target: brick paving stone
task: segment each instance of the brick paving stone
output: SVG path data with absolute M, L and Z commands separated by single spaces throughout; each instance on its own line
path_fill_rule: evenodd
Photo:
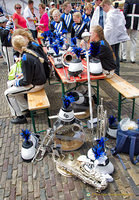
M 0 166 L 3 166 L 4 158 L 4 153 L 1 153 L 0 160 Z
M 28 170 L 27 166 L 24 166 L 23 164 L 23 182 L 27 182 L 28 180 L 28 171 L 26 170 Z
M 3 170 L 4 172 L 8 170 L 8 159 L 4 159 L 3 168 Z
M 28 190 L 29 194 L 31 192 L 33 192 L 33 181 L 32 176 L 28 176 Z
M 28 175 L 32 175 L 33 173 L 33 164 L 31 162 L 28 166 Z
M 22 169 L 23 163 L 19 164 L 18 165 L 18 177 L 22 177 L 23 175 L 23 170 Z M 17 158 L 17 157 L 16 156 L 16 158 Z
M 18 157 L 16 156 L 14 156 L 13 167 L 13 169 L 17 169 L 18 163 Z
M 47 180 L 45 181 L 46 185 L 46 194 L 48 198 L 52 197 L 53 195 L 51 184 L 50 180 Z
M 11 186 L 11 180 L 6 180 L 5 188 L 4 197 L 9 197 L 10 196 L 10 192 L 11 188 L 10 190 Z
M 74 182 L 77 194 L 78 198 L 79 199 L 83 199 L 84 197 L 84 193 L 81 191 L 83 191 L 81 186 L 80 182 L 76 180 L 75 182 Z
M 13 154 L 11 153 L 9 153 L 9 165 L 13 165 Z
M 4 138 L 0 138 L 0 149 L 2 147 L 3 139 Z
M 11 179 L 12 177 L 12 165 L 8 165 L 8 168 L 7 179 Z
M 0 186 L 1 184 L 4 189 L 6 181 L 7 176 L 7 172 L 3 172 L 1 177 L 0 184 Z
M 21 178 L 17 178 L 16 191 L 16 196 L 18 196 L 19 194 L 19 197 L 22 193 L 22 178 L 20 177 Z
M 39 183 L 40 187 L 41 188 L 45 188 L 45 181 L 43 177 L 41 177 L 40 180 L 40 185 Z
M 46 190 L 44 189 L 40 189 L 40 200 L 47 200 L 46 194 Z
M 3 199 L 4 197 L 4 189 L 0 189 L 0 199 Z
M 74 190 L 75 188 L 75 186 L 72 178 L 68 177 L 70 178 L 66 178 L 68 179 L 68 187 L 70 191 Z
M 49 179 L 50 177 L 48 164 L 45 164 L 44 169 L 44 177 L 45 179 Z
M 34 200 L 34 193 L 32 192 L 33 193 L 28 193 L 28 200 Z
M 51 186 L 55 186 L 56 185 L 56 181 L 54 171 L 50 171 L 50 174 Z
M 40 193 L 39 184 L 38 180 L 34 180 L 33 182 L 34 188 L 34 198 L 36 198 L 40 196 Z
M 27 183 L 23 182 L 22 187 L 22 199 L 26 199 L 25 200 L 28 198 L 28 187 Z
M 11 191 L 10 195 L 9 200 L 15 200 L 16 198 L 16 187 L 12 185 L 11 187 Z
M 52 188 L 53 198 L 56 199 L 58 198 L 59 194 L 56 186 L 52 186 Z
M 38 175 L 38 170 L 36 165 L 34 165 L 33 168 L 33 179 L 36 180 Z
M 22 200 L 24 199 L 20 196 L 16 196 L 16 200 Z
M 13 170 L 12 175 L 12 184 L 15 185 L 16 184 L 17 176 L 17 170 Z

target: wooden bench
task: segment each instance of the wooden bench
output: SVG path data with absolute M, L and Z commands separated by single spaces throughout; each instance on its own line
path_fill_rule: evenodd
M 49 116 L 49 110 L 50 104 L 48 98 L 44 89 L 41 90 L 36 92 L 30 93 L 27 94 L 28 100 L 28 108 L 29 108 L 32 120 L 34 132 L 36 133 L 37 132 L 36 130 L 34 116 L 34 111 L 45 109 L 46 109 L 47 113 L 48 124 L 50 128 L 51 126 Z M 41 132 L 43 131 L 38 131 Z
M 129 83 L 121 77 L 115 74 L 111 77 L 113 78 L 106 78 L 105 80 L 114 88 L 119 92 L 118 109 L 118 121 L 122 120 L 121 119 L 121 108 L 122 102 L 126 99 L 131 99 L 133 100 L 132 109 L 132 120 L 134 116 L 135 104 L 135 98 L 138 98 L 139 96 L 139 89 L 136 88 L 136 87 Z

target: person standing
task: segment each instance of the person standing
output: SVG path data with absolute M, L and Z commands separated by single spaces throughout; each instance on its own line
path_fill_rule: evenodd
M 91 32 L 91 28 L 96 25 L 100 25 L 103 29 L 104 27 L 104 26 L 106 18 L 106 14 L 103 9 L 100 5 L 102 1 L 103 0 L 96 0 L 95 3 L 96 6 L 91 20 L 90 26 L 90 30 Z
M 111 0 L 103 0 L 101 4 L 100 5 L 107 14 L 106 23 L 105 21 L 104 28 L 104 34 L 105 38 L 111 46 L 115 54 L 116 58 L 116 67 L 117 65 L 115 72 L 118 76 L 120 73 L 120 66 L 119 53 L 119 49 L 120 43 L 125 41 L 129 40 L 128 33 L 127 35 L 125 24 L 126 23 L 125 20 L 123 13 L 118 9 L 115 9 L 112 5 L 112 4 Z
M 37 26 L 37 30 L 41 30 L 42 32 L 46 32 L 50 29 L 48 27 L 49 23 L 49 20 L 48 15 L 45 11 L 45 4 L 41 3 L 39 5 L 39 12 L 41 17 L 40 20 L 40 24 L 41 25 Z
M 64 12 L 61 16 L 61 20 L 63 23 L 64 28 L 67 32 L 67 40 L 70 45 L 71 37 L 71 31 L 73 22 L 73 18 L 71 13 L 72 7 L 70 2 L 66 1 L 65 3 L 64 1 L 63 8 L 63 12 Z
M 36 20 L 37 22 L 37 17 L 34 17 L 31 11 L 33 8 L 34 3 L 33 0 L 28 0 L 28 4 L 24 11 L 24 18 L 26 19 L 28 28 L 31 32 L 34 39 L 38 38 L 37 37 L 37 31 L 35 25 Z
M 27 28 L 27 24 L 25 19 L 22 15 L 21 12 L 21 8 L 22 8 L 20 4 L 18 2 L 17 5 L 16 3 L 14 7 L 16 12 L 13 14 L 13 19 L 14 27 L 15 29 L 19 28 L 23 29 L 28 30 Z
M 136 57 L 136 49 L 137 39 L 137 35 L 139 28 L 139 1 L 137 0 L 126 0 L 124 5 L 124 9 L 123 13 L 125 17 L 126 23 L 127 32 L 130 37 L 131 44 L 130 47 L 130 57 L 131 63 L 135 63 Z M 123 48 L 122 49 L 122 56 L 123 54 L 121 61 L 126 61 L 126 56 L 127 58 L 126 51 L 126 42 L 122 44 Z

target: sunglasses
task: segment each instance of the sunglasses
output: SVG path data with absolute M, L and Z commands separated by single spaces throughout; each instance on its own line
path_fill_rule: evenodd
M 21 9 L 21 7 L 16 7 L 16 9 Z

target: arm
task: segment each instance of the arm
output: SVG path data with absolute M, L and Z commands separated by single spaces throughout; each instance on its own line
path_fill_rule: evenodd
M 22 70 L 23 74 L 23 78 L 19 80 L 19 86 L 26 86 L 32 83 L 33 76 L 34 72 L 34 65 L 31 59 L 30 60 L 26 54 L 23 54 L 21 65 Z

